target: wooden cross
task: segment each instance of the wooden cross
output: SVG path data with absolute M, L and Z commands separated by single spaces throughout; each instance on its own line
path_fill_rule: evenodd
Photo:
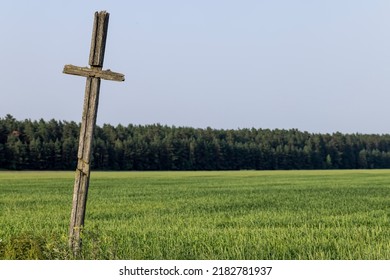
M 85 93 L 82 120 L 79 139 L 78 158 L 75 180 L 69 234 L 69 245 L 75 254 L 79 253 L 81 246 L 81 234 L 84 224 L 86 205 L 90 174 L 91 149 L 96 121 L 101 79 L 116 81 L 124 81 L 124 75 L 107 70 L 102 70 L 108 28 L 109 14 L 105 11 L 95 13 L 89 61 L 90 67 L 80 67 L 66 64 L 62 73 L 87 77 Z

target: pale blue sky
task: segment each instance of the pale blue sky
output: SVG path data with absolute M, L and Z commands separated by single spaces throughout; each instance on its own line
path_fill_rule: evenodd
M 126 81 L 122 83 L 103 81 L 97 123 L 146 124 L 159 123 L 169 125 L 233 129 L 238 128 L 296 128 L 311 132 L 390 133 L 390 0 L 300 0 L 246 0 L 234 1 L 224 0 L 105 1 L 101 0 L 65 1 L 16 1 L 0 3 L 0 62 L 0 116 L 10 113 L 18 119 L 52 119 L 80 122 L 85 82 L 84 78 L 61 74 L 65 63 L 87 67 L 94 11 L 107 10 L 110 14 L 110 21 L 104 68 L 126 74 Z

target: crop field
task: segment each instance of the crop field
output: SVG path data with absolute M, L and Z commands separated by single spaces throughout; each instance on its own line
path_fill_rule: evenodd
M 92 172 L 89 192 L 81 258 L 86 259 L 257 259 L 281 260 L 302 259 L 308 260 L 353 259 L 390 259 L 390 170 L 339 170 L 335 171 L 254 171 L 208 172 Z M 0 176 L 0 259 L 73 259 L 67 245 L 68 227 L 70 216 L 74 176 L 74 172 L 11 172 L 1 171 Z

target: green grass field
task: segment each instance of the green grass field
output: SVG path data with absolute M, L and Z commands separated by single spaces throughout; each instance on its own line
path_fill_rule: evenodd
M 89 193 L 81 259 L 236 259 L 354 259 L 390 259 L 390 170 L 349 170 L 345 171 L 247 171 L 225 172 L 92 172 Z M 73 259 L 67 247 L 67 238 L 73 188 L 74 172 L 4 172 L 0 173 L 0 259 Z

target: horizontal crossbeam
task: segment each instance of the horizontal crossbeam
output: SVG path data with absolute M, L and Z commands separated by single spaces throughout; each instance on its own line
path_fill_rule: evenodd
M 113 72 L 109 70 L 102 70 L 99 68 L 94 68 L 82 67 L 71 65 L 65 65 L 63 71 L 63 73 L 68 74 L 87 77 L 93 77 L 114 81 L 125 81 L 124 74 Z

